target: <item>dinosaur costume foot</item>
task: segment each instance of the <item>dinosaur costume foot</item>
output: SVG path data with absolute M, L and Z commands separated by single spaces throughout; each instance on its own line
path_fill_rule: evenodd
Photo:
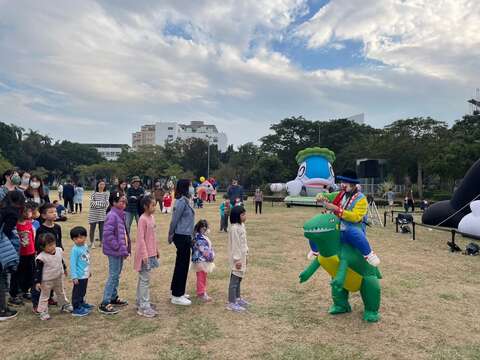
M 328 312 L 332 315 L 336 315 L 345 313 L 349 313 L 352 311 L 350 305 L 346 306 L 341 306 L 333 304 L 334 305 L 331 305 Z
M 374 311 L 365 311 L 363 317 L 364 320 L 368 322 L 378 322 L 380 319 L 380 315 L 378 312 Z

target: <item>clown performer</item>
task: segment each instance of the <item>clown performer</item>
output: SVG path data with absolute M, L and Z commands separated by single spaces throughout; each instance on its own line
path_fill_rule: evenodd
M 341 191 L 329 194 L 321 193 L 317 195 L 317 202 L 322 203 L 326 209 L 332 211 L 340 220 L 340 237 L 342 242 L 346 243 L 359 250 L 365 258 L 368 263 L 373 266 L 378 266 L 380 262 L 379 258 L 372 250 L 366 236 L 366 217 L 368 209 L 368 203 L 366 197 L 359 189 L 359 181 L 355 172 L 351 170 L 346 170 L 341 176 L 337 176 L 337 180 L 340 181 L 340 185 Z

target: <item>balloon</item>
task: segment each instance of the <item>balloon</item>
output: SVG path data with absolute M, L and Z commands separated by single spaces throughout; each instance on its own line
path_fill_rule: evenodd
M 206 180 L 204 176 L 201 176 L 199 180 L 200 180 L 201 184 L 202 183 Z

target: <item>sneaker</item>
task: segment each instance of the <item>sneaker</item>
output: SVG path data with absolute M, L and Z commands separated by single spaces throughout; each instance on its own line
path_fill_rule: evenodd
M 150 308 L 146 308 L 148 309 L 138 309 L 137 312 L 138 315 L 143 316 L 148 318 L 152 318 L 156 316 L 157 314 L 157 313 L 154 309 Z
M 188 299 L 190 299 L 191 298 L 189 294 L 185 294 L 182 296 Z M 171 293 L 170 297 L 173 298 L 174 297 Z
M 48 303 L 49 306 L 57 306 L 58 304 L 59 303 L 52 298 L 49 298 Z
M 114 305 L 120 307 L 126 306 L 128 305 L 128 301 L 122 299 L 118 297 L 116 298 L 109 303 L 112 305 Z
M 74 310 L 72 305 L 70 304 L 64 304 L 61 309 L 62 312 L 70 313 L 74 312 L 72 311 Z
M 89 311 L 93 310 L 94 307 L 96 307 L 92 305 L 87 303 L 84 303 L 80 306 L 83 308 Z
M 241 298 L 237 299 L 237 304 L 241 306 L 242 307 L 246 308 L 250 306 L 250 303 L 245 300 Z
M 171 303 L 177 305 L 187 306 L 191 305 L 191 301 L 187 298 L 184 296 L 180 296 L 182 297 L 172 297 L 171 299 Z
M 229 303 L 226 308 L 227 310 L 235 312 L 242 312 L 247 310 L 238 304 L 236 303 Z
M 77 317 L 82 317 L 86 316 L 90 314 L 90 311 L 83 307 L 79 307 L 79 308 L 74 309 L 72 313 L 72 316 Z
M 1 311 L 0 314 L 0 321 L 5 321 L 13 318 L 17 316 L 18 314 L 19 313 L 15 310 L 7 308 L 5 311 Z
M 114 307 L 113 305 L 109 304 L 102 304 L 100 305 L 99 305 L 98 309 L 100 313 L 108 315 L 111 315 L 119 313 L 119 310 Z
M 203 301 L 204 302 L 211 302 L 213 299 L 205 293 L 205 294 L 197 296 L 199 300 Z
M 380 260 L 376 254 L 372 251 L 371 253 L 366 256 L 365 257 L 366 261 L 371 265 L 376 267 L 380 264 Z
M 44 312 L 40 313 L 40 317 L 39 315 L 40 320 L 44 321 L 49 320 L 51 319 L 50 315 L 46 312 Z
M 18 296 L 14 297 L 10 297 L 8 301 L 8 304 L 14 306 L 20 306 L 24 305 L 23 299 Z
M 94 243 L 91 243 L 90 246 L 91 249 L 95 249 L 96 248 Z

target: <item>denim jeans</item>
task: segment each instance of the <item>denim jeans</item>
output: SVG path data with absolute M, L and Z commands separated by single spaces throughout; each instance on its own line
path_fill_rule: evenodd
M 135 219 L 138 226 L 138 224 L 139 216 L 137 212 L 134 213 L 126 211 L 126 225 L 128 233 L 130 234 L 131 224 L 132 226 L 133 219 Z
M 104 294 L 102 302 L 103 305 L 109 304 L 113 300 L 115 300 L 118 296 L 118 288 L 120 276 L 122 270 L 124 257 L 119 256 L 108 256 L 109 269 L 109 273 L 106 285 L 105 284 Z
M 363 256 L 367 256 L 372 251 L 367 238 L 365 234 L 360 227 L 354 226 L 348 226 L 344 231 L 340 231 L 340 238 L 341 242 L 346 243 L 357 249 L 361 252 Z
M 143 265 L 142 264 L 142 268 L 139 274 L 136 297 L 138 297 L 136 301 L 139 308 L 143 310 L 147 309 L 151 307 L 150 302 L 150 293 L 149 289 L 150 285 L 150 269 Z

